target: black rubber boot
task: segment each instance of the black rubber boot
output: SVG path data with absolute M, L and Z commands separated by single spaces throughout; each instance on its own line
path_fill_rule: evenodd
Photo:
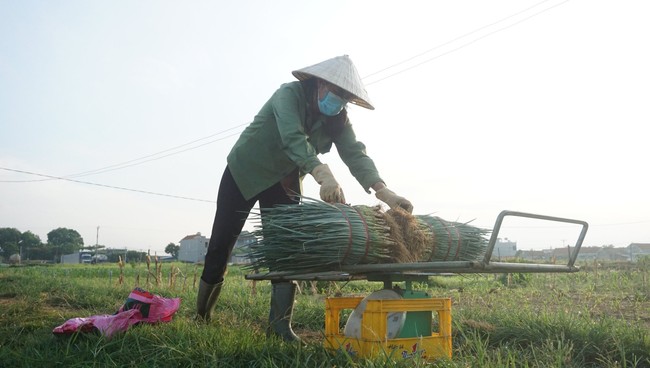
M 197 299 L 197 320 L 202 321 L 209 322 L 211 319 L 211 315 L 221 290 L 222 283 L 214 284 L 209 284 L 201 279 L 200 280 Z
M 291 327 L 291 321 L 296 290 L 296 284 L 293 282 L 282 282 L 272 284 L 271 304 L 269 318 L 269 326 L 267 330 L 267 337 L 276 336 L 287 342 L 301 342 L 301 340 L 294 332 Z

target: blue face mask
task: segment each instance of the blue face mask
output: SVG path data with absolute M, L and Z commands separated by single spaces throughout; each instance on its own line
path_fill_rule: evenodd
M 323 98 L 318 100 L 318 106 L 321 113 L 328 116 L 334 116 L 339 114 L 347 104 L 346 100 L 345 100 L 331 92 L 329 90 Z

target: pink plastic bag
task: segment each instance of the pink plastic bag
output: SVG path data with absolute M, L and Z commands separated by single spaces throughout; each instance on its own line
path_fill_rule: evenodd
M 146 323 L 169 322 L 180 306 L 181 298 L 164 298 L 150 293 L 140 288 L 135 288 L 129 295 L 124 305 L 122 305 L 117 313 L 112 315 L 97 315 L 85 318 L 74 318 L 67 321 L 64 324 L 54 328 L 53 334 L 71 334 L 78 332 L 86 333 L 88 332 L 97 331 L 110 338 L 117 332 L 125 331 L 132 325 L 143 322 Z
M 72 334 L 76 332 L 81 332 L 85 333 L 90 332 L 97 331 L 109 338 L 113 336 L 116 332 L 125 331 L 132 325 L 137 323 L 141 320 L 136 316 L 140 315 L 140 311 L 134 309 L 113 315 L 98 315 L 85 318 L 74 318 L 67 321 L 62 325 L 57 327 L 53 331 L 54 334 Z
M 161 297 L 139 288 L 135 288 L 129 295 L 124 305 L 119 309 L 118 313 L 126 310 L 135 309 L 140 310 L 142 314 L 141 321 L 152 323 L 159 322 L 167 322 L 171 320 L 173 315 L 178 309 L 180 305 L 180 298 L 176 298 L 170 299 Z

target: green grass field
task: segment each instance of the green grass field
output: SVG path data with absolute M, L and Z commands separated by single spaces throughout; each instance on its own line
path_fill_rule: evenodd
M 435 297 L 452 297 L 453 359 L 428 362 L 420 359 L 393 360 L 388 357 L 363 359 L 329 351 L 323 347 L 325 316 L 324 298 L 336 295 L 366 295 L 381 288 L 383 284 L 362 281 L 318 284 L 319 293 L 313 294 L 310 287 L 304 288 L 297 298 L 293 324 L 295 330 L 307 343 L 303 345 L 286 344 L 265 337 L 271 283 L 264 281 L 254 283 L 245 280 L 242 268 L 231 267 L 212 323 L 205 325 L 194 321 L 196 291 L 195 278 L 200 271 L 194 265 L 164 263 L 158 284 L 144 263 L 127 265 L 123 270 L 123 283 L 119 284 L 120 270 L 115 264 L 0 267 L 0 367 L 89 367 L 189 367 L 425 367 L 650 367 L 650 268 L 647 264 L 625 265 L 585 265 L 581 271 L 573 274 L 473 275 L 431 278 L 428 283 L 416 283 L 413 287 L 426 291 Z M 52 335 L 52 329 L 71 318 L 114 313 L 121 306 L 131 290 L 137 285 L 163 297 L 182 297 L 181 306 L 170 323 L 151 325 L 137 325 L 109 339 L 98 334 Z

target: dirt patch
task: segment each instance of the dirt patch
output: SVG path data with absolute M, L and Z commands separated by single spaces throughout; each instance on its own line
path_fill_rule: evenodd
M 294 328 L 294 332 L 306 343 L 320 343 L 324 340 L 324 336 L 322 331 L 316 330 L 312 330 L 300 328 L 298 329 Z
M 13 297 L 0 296 L 0 307 L 4 307 L 3 308 L 9 305 L 16 303 L 16 299 Z

